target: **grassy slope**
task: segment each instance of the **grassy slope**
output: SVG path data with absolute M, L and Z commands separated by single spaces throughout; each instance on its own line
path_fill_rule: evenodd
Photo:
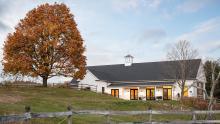
M 33 112 L 47 112 L 62 111 L 66 111 L 66 106 L 71 105 L 75 110 L 80 109 L 115 110 L 146 110 L 150 106 L 155 110 L 164 110 L 179 109 L 179 102 L 175 101 L 128 101 L 115 98 L 107 95 L 94 93 L 89 91 L 80 91 L 71 89 L 53 88 L 7 88 L 9 89 L 4 88 L 0 88 L 0 114 L 9 114 L 20 113 L 24 112 L 24 106 L 27 105 L 31 106 Z M 86 116 L 75 116 L 74 118 L 75 122 L 80 123 L 103 123 L 106 117 L 100 116 L 84 115 Z M 141 115 L 135 116 L 115 116 L 111 117 L 111 120 L 119 122 L 124 121 L 142 121 L 147 120 L 147 116 Z M 168 120 L 173 119 L 173 115 L 171 116 L 159 116 L 153 118 L 156 120 Z M 179 117 L 176 119 L 190 119 L 191 117 L 184 116 L 186 117 Z

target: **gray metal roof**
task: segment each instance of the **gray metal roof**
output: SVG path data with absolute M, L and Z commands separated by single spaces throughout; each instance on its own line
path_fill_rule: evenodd
M 72 84 L 76 84 L 80 81 L 77 81 L 77 80 L 73 78 L 70 82 Z
M 164 85 L 162 86 L 167 85 L 172 85 L 175 83 L 173 82 L 138 82 L 136 83 L 113 83 L 108 86 L 109 87 L 113 87 L 118 86 L 116 87 L 125 86 L 159 86 Z
M 112 81 L 129 81 L 158 80 L 170 80 L 174 79 L 178 76 L 179 64 L 180 61 L 161 61 L 159 62 L 154 62 L 138 63 L 134 63 L 130 66 L 124 66 L 124 64 L 109 65 L 91 66 L 87 66 L 88 70 L 92 72 L 99 80 Z M 201 63 L 201 59 L 194 59 L 192 60 L 186 60 L 184 61 L 188 63 L 190 70 L 185 77 L 188 79 L 196 79 L 200 63 Z

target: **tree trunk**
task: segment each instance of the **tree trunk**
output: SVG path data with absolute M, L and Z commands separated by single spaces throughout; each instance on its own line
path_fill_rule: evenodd
M 185 82 L 187 81 L 183 80 L 181 82 L 181 102 L 184 96 L 185 84 Z
M 215 82 L 213 82 L 210 94 L 209 102 L 208 106 L 208 110 L 211 111 L 213 110 L 213 106 L 214 100 L 213 96 L 215 87 Z M 212 119 L 212 115 L 210 112 L 207 117 L 208 120 L 211 120 Z
M 218 82 L 220 76 L 220 72 L 218 75 L 216 79 L 215 80 L 214 70 L 212 73 L 212 85 L 210 93 L 209 103 L 208 106 L 208 110 L 211 111 L 213 106 L 214 96 L 214 92 L 216 85 Z M 215 71 L 215 68 L 214 69 Z
M 213 81 L 212 88 L 211 88 L 209 101 L 208 108 L 209 111 L 212 111 L 214 99 L 214 92 L 217 82 L 215 81 Z
M 213 102 L 214 97 L 213 99 L 214 89 L 216 84 L 214 83 L 211 89 L 210 96 L 210 98 L 208 106 L 208 110 L 211 111 L 212 110 Z
M 48 78 L 49 77 L 45 76 L 41 78 L 43 78 L 43 87 L 47 87 L 47 82 Z
M 212 73 L 212 85 L 210 93 L 209 103 L 208 106 L 208 110 L 211 111 L 213 110 L 214 98 L 214 92 L 216 85 L 217 84 L 220 77 L 220 71 L 218 74 L 216 80 L 215 77 L 215 72 L 214 74 L 215 70 L 215 68 L 214 66 Z M 212 119 L 212 114 L 210 113 L 209 112 L 208 117 L 209 120 Z
M 181 87 L 181 100 L 180 98 L 181 102 L 184 96 L 184 87 Z

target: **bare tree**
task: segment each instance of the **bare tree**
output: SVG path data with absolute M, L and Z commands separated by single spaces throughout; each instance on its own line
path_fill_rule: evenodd
M 213 110 L 213 106 L 215 103 L 214 93 L 217 85 L 220 81 L 220 72 L 217 68 L 218 65 L 219 67 L 220 63 L 220 58 L 216 60 L 209 60 L 210 64 L 206 65 L 203 66 L 210 66 L 205 68 L 209 68 L 211 73 L 211 89 L 210 91 L 208 96 L 208 94 L 206 90 L 206 89 L 201 88 L 195 85 L 193 86 L 196 87 L 198 89 L 202 90 L 205 94 L 207 99 L 209 100 L 208 104 L 208 108 L 206 108 L 210 111 L 211 111 Z M 208 115 L 207 113 L 207 118 L 205 119 L 212 119 L 212 117 L 213 117 L 211 113 L 209 113 Z
M 172 74 L 176 77 L 173 77 L 178 84 L 181 90 L 181 99 L 183 98 L 185 90 L 184 92 L 184 90 L 187 78 L 190 76 L 192 70 L 192 62 L 189 61 L 192 59 L 197 59 L 195 58 L 199 55 L 198 54 L 197 50 L 192 47 L 189 41 L 183 40 L 181 40 L 175 44 L 171 47 L 170 51 L 168 51 L 167 56 L 168 59 L 174 61 L 178 63 L 177 65 L 173 66 L 172 67 L 172 71 L 173 69 L 175 74 Z
M 213 109 L 214 99 L 214 92 L 215 88 L 218 83 L 220 79 L 220 71 L 217 71 L 217 67 L 220 63 L 220 58 L 216 61 L 212 61 L 211 64 L 211 87 L 209 99 L 208 110 L 212 111 L 211 110 Z

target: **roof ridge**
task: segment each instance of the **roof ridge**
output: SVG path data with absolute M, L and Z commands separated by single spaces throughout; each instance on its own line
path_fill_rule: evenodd
M 157 61 L 147 62 L 143 62 L 131 63 L 134 64 L 141 64 L 152 63 L 156 63 L 167 62 L 171 62 L 182 61 L 186 61 L 184 60 L 165 60 L 161 61 Z M 125 65 L 123 64 L 108 64 L 104 65 L 99 65 L 87 66 L 88 68 L 91 67 L 95 67 L 108 66 L 122 65 Z M 197 59 L 186 59 L 189 60 L 200 60 L 200 61 L 203 59 L 199 58 Z

